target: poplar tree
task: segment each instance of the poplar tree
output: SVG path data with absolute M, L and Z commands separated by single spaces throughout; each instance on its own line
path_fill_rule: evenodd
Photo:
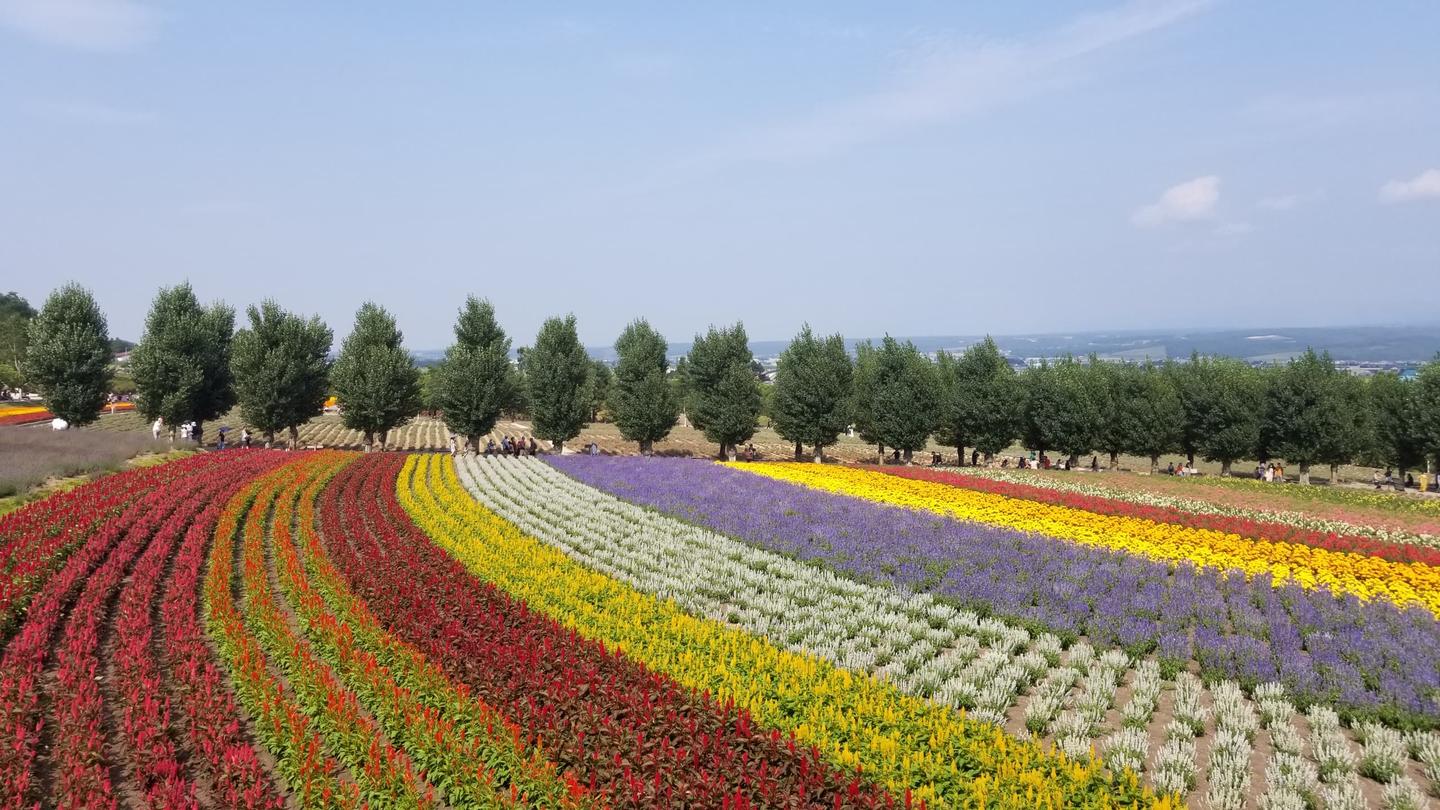
M 825 447 L 834 444 L 851 421 L 853 368 L 841 334 L 817 339 L 807 323 L 779 357 L 771 407 L 774 428 L 780 436 L 795 443 L 797 460 L 802 457 L 803 445 L 812 445 L 814 462 L 823 462 Z
M 317 316 L 306 318 L 286 311 L 271 299 L 247 309 L 249 326 L 236 332 L 232 348 L 231 367 L 241 414 L 249 425 L 264 434 L 267 446 L 273 443 L 277 432 L 288 431 L 290 448 L 298 446 L 300 425 L 321 414 L 328 391 L 330 364 L 328 357 L 334 334 Z
M 82 426 L 96 420 L 105 401 L 110 379 L 107 321 L 90 292 L 76 284 L 67 284 L 51 294 L 40 311 L 28 322 L 25 361 L 28 378 L 39 390 L 49 411 L 73 426 Z
M 686 378 L 689 394 L 687 410 L 695 427 L 701 430 L 709 440 L 719 444 L 719 457 L 734 459 L 736 446 L 752 437 L 757 429 L 761 405 L 761 394 L 751 366 L 753 358 L 743 324 L 738 323 L 732 327 L 721 329 L 712 326 L 704 337 L 697 334 L 689 355 Z
M 1374 452 L 1384 464 L 1396 468 L 1398 477 L 1403 479 L 1407 470 L 1425 466 L 1426 445 L 1419 399 L 1419 384 L 1402 379 L 1395 373 L 1381 373 L 1370 378 L 1367 384 L 1368 404 L 1373 417 Z
M 378 434 L 380 448 L 384 449 L 390 431 L 406 423 L 419 412 L 422 405 L 418 370 L 411 356 L 402 346 L 403 337 L 391 313 L 373 302 L 365 302 L 357 312 L 354 328 L 344 342 L 331 374 L 332 385 L 340 405 L 342 420 L 346 427 L 363 433 L 366 451 L 372 449 Z
M 131 354 L 130 368 L 136 385 L 139 409 L 148 419 L 161 418 L 173 428 L 185 422 L 194 422 L 197 427 L 228 412 L 236 402 L 230 359 L 234 326 L 234 310 L 220 302 L 204 307 L 200 305 L 190 284 L 186 282 L 159 292 L 147 317 L 144 335 Z
M 1096 443 L 1096 434 L 1102 417 L 1084 366 L 1071 357 L 1052 364 L 1042 363 L 1039 367 L 1031 369 L 1024 375 L 1026 394 L 1024 437 L 1026 446 L 1042 454 L 1048 449 L 1055 449 L 1066 455 L 1072 466 L 1078 463 L 1079 456 L 1090 452 Z
M 936 425 L 936 412 L 939 401 L 939 385 L 933 364 L 909 341 L 901 343 L 886 335 L 876 355 L 873 402 L 874 436 L 880 444 L 902 451 L 902 459 L 909 464 L 915 451 L 923 449 Z
M 1179 450 L 1183 434 L 1183 408 L 1173 380 L 1148 361 L 1145 365 L 1128 367 L 1119 377 L 1119 384 L 1116 389 L 1119 418 L 1119 430 L 1126 451 L 1149 459 L 1151 474 L 1157 471 L 1159 455 Z
M 435 402 L 450 430 L 464 437 L 473 451 L 478 452 L 481 438 L 493 430 L 503 410 L 515 400 L 516 374 L 509 360 L 510 341 L 496 320 L 493 307 L 488 300 L 479 299 L 468 295 L 454 326 L 455 342 L 447 348 L 443 361 L 434 371 Z
M 608 410 L 608 404 L 612 395 L 615 379 L 615 375 L 610 365 L 604 361 L 596 359 L 592 361 L 590 409 L 590 422 L 599 421 L 601 410 Z
M 624 440 L 637 442 L 642 455 L 650 455 L 655 442 L 664 439 L 678 422 L 682 394 L 677 392 L 677 385 L 667 380 L 668 360 L 667 356 L 668 346 L 664 338 L 643 319 L 638 319 L 626 327 L 615 343 L 618 360 L 615 369 L 615 380 L 606 405 Z M 677 378 L 684 376 L 677 367 Z
M 939 422 L 936 433 L 937 440 L 956 448 L 963 467 L 965 445 L 973 446 L 988 459 L 1007 448 L 1018 436 L 1022 398 L 1018 377 L 993 340 L 987 336 L 983 341 L 970 347 L 957 358 L 942 352 L 937 359 L 936 370 L 940 391 Z
M 1267 389 L 1262 435 L 1264 449 L 1298 466 L 1300 483 L 1309 485 L 1311 465 L 1318 463 L 1331 463 L 1340 450 L 1352 441 L 1352 437 L 1343 435 L 1355 423 L 1342 412 L 1352 404 L 1341 380 L 1343 373 L 1336 369 L 1328 353 L 1320 356 L 1309 348 L 1305 353 L 1274 373 Z
M 591 380 L 592 369 L 590 359 L 579 341 L 574 315 L 568 315 L 564 318 L 551 318 L 545 321 L 525 359 L 525 369 L 533 433 L 539 438 L 551 441 L 557 452 L 563 452 L 564 442 L 578 435 L 590 416 Z

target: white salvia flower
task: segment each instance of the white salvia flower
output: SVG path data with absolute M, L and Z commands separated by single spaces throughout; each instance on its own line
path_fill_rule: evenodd
M 1411 779 L 1401 776 L 1385 785 L 1382 795 L 1382 805 L 1385 810 L 1425 810 L 1427 803 L 1424 793 Z
M 1395 730 L 1372 724 L 1366 724 L 1365 735 L 1365 742 L 1359 768 L 1361 774 L 1382 783 L 1388 782 L 1400 776 L 1405 769 L 1406 749 L 1402 734 Z
M 1366 802 L 1357 778 L 1352 774 L 1336 782 L 1324 785 L 1320 790 L 1320 794 L 1323 805 L 1326 810 L 1365 810 Z

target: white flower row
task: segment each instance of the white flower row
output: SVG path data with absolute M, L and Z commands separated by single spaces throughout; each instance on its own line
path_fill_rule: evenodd
M 1199 767 L 1195 739 L 1214 729 L 1208 769 L 1208 797 L 1215 806 L 1231 806 L 1263 772 L 1266 784 L 1299 789 L 1307 773 L 1329 773 L 1321 755 L 1348 742 L 1336 718 L 1332 729 L 1321 714 L 1312 743 L 1315 756 L 1307 761 L 1282 686 L 1261 685 L 1253 702 L 1232 682 L 1207 690 L 1196 676 L 1182 671 L 1174 682 L 1173 720 L 1166 726 L 1165 741 L 1150 752 L 1148 733 L 1164 690 L 1159 668 L 1153 661 L 1133 662 L 1119 650 L 1099 653 L 1082 641 L 1062 652 L 1059 640 L 949 606 L 930 597 L 861 583 L 620 500 L 583 484 L 536 460 L 463 457 L 456 461 L 460 480 L 482 505 L 587 567 L 653 595 L 673 600 L 680 609 L 740 628 L 789 650 L 819 656 L 841 667 L 886 679 L 904 692 L 967 711 L 969 717 L 1004 726 L 1009 718 L 1023 719 L 1022 736 L 1046 736 L 1070 756 L 1105 755 L 1111 767 L 1144 771 L 1157 790 L 1185 794 L 1194 788 Z M 1269 731 L 1276 754 L 1250 771 L 1251 742 L 1261 727 Z M 1121 684 L 1130 686 L 1130 698 L 1118 707 L 1119 723 L 1107 722 Z M 1415 757 L 1438 746 L 1419 736 L 1404 740 Z M 1353 756 L 1336 764 L 1355 781 L 1358 762 Z M 1342 791 L 1342 778 L 1325 786 Z

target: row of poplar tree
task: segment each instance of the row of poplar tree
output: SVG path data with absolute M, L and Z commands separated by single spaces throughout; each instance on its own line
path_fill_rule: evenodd
M 371 302 L 360 307 L 352 332 L 331 361 L 332 331 L 318 318 L 287 312 L 272 300 L 247 309 L 248 324 L 236 331 L 234 311 L 221 303 L 202 306 L 188 283 L 158 293 L 130 362 L 140 412 L 173 425 L 214 420 L 238 403 L 245 422 L 273 441 L 321 412 L 327 395 L 337 396 L 345 426 L 363 432 L 368 447 L 429 406 L 475 449 L 507 410 L 528 414 L 534 435 L 561 448 L 602 410 L 646 454 L 685 416 L 729 457 L 755 434 L 763 413 L 800 456 L 807 445 L 817 460 L 847 430 L 908 460 L 931 441 L 990 458 L 1018 442 L 1040 453 L 1055 451 L 1076 464 L 1082 455 L 1104 454 L 1113 468 L 1122 453 L 1151 459 L 1175 452 L 1220 463 L 1226 473 L 1237 460 L 1276 458 L 1298 465 L 1304 481 L 1312 465 L 1362 462 L 1407 469 L 1424 466 L 1440 451 L 1440 360 L 1425 365 L 1413 382 L 1388 373 L 1362 379 L 1338 370 L 1328 356 L 1308 352 L 1285 365 L 1260 369 L 1235 359 L 1196 357 L 1185 363 L 1123 364 L 1069 358 L 1016 371 L 989 338 L 957 355 L 942 352 L 933 360 L 907 341 L 861 342 L 851 356 L 841 335 L 817 336 L 806 325 L 780 356 L 772 389 L 763 388 L 743 325 L 709 329 L 671 369 L 666 340 L 643 319 L 632 322 L 617 339 L 615 366 L 592 361 L 579 341 L 574 317 L 550 318 L 512 364 L 510 342 L 488 301 L 468 297 L 454 327 L 454 342 L 424 381 L 391 314 Z M 55 414 L 78 426 L 94 419 L 109 389 L 110 353 L 105 319 L 89 291 L 73 284 L 55 291 L 30 324 L 25 368 Z

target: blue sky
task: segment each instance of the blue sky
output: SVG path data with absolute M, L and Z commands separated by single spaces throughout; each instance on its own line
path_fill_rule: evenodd
M 1038 332 L 1088 329 L 1435 322 L 1440 292 L 1440 3 L 1156 2 L 1120 3 L 618 3 L 142 2 L 138 0 L 0 0 L 0 289 L 17 289 L 38 304 L 55 284 L 75 279 L 96 291 L 117 335 L 135 338 L 156 288 L 189 278 L 203 297 L 242 306 L 268 296 L 293 309 L 321 314 L 342 337 L 359 302 L 374 298 L 396 313 L 412 348 L 442 347 L 466 292 L 489 297 L 518 345 L 529 343 L 544 316 L 574 311 L 587 344 L 608 344 L 630 318 L 643 315 L 675 341 L 711 324 L 743 319 L 753 338 L 785 339 L 803 322 L 851 336 Z

